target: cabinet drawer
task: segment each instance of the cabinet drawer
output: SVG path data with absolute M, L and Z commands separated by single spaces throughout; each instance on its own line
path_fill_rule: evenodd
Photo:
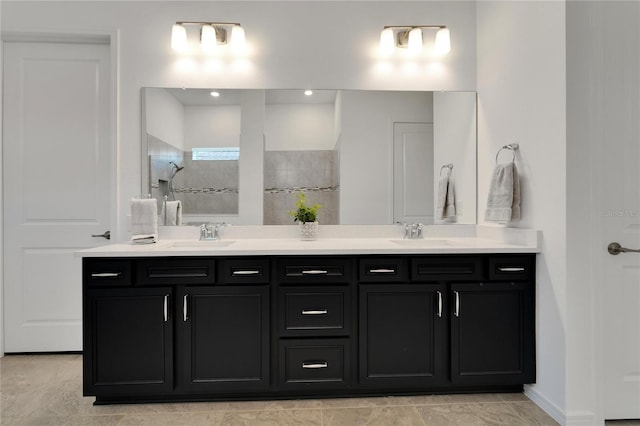
M 278 273 L 280 282 L 287 283 L 313 283 L 317 284 L 328 283 L 346 283 L 350 281 L 350 260 L 347 258 L 324 258 L 320 257 L 308 258 L 285 258 L 280 260 L 278 264 Z
M 415 281 L 456 280 L 478 280 L 482 279 L 484 274 L 483 267 L 482 258 L 478 256 L 458 256 L 438 256 L 418 257 L 412 258 L 412 266 L 411 279 Z
M 349 299 L 348 287 L 324 287 L 320 289 L 316 287 L 284 287 L 279 289 L 280 311 L 280 336 L 324 336 L 349 335 L 348 311 Z
M 306 389 L 346 387 L 349 383 L 349 341 L 345 339 L 316 339 L 312 340 L 291 340 L 281 341 L 280 346 L 279 381 L 282 388 L 299 388 Z
M 137 269 L 137 283 L 140 285 L 149 285 L 188 284 L 210 284 L 215 283 L 215 260 L 209 259 L 189 259 L 167 258 L 155 258 L 157 259 L 143 260 L 139 261 Z
M 364 282 L 406 282 L 408 279 L 408 270 L 407 265 L 408 263 L 406 258 L 364 258 L 359 260 L 359 281 Z
M 131 261 L 127 260 L 91 259 L 85 258 L 83 261 L 83 282 L 87 285 L 112 286 L 130 286 L 132 283 L 131 268 Z
M 222 274 L 221 281 L 225 284 L 265 284 L 270 282 L 270 265 L 268 259 L 255 259 L 250 258 L 246 259 L 229 259 L 223 260 L 221 264 Z
M 533 257 L 528 255 L 520 256 L 516 255 L 512 256 L 491 257 L 489 260 L 489 280 L 523 280 L 532 279 L 534 276 L 534 266 Z

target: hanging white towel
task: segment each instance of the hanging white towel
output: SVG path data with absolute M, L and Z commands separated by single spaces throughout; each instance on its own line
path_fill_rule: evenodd
M 166 201 L 162 207 L 160 216 L 163 221 L 164 225 L 175 226 L 182 226 L 182 209 L 180 200 L 175 201 Z M 164 212 L 166 207 L 166 213 Z
M 157 242 L 158 237 L 157 220 L 157 203 L 155 199 L 133 199 L 131 202 L 131 232 L 133 235 L 131 242 L 135 244 L 141 244 Z
M 485 218 L 486 222 L 506 223 L 518 220 L 520 219 L 520 197 L 521 199 L 519 176 L 514 162 L 504 164 L 496 164 L 492 177 L 490 185 L 486 211 L 485 212 Z
M 444 167 L 440 176 L 438 184 L 438 196 L 436 206 L 436 219 L 443 220 L 453 218 L 456 216 L 456 203 L 454 185 L 451 176 L 451 169 L 448 167 Z

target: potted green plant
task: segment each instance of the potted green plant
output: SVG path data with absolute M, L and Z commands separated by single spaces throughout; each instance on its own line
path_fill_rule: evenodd
M 318 231 L 317 211 L 322 207 L 320 204 L 315 204 L 309 207 L 306 203 L 306 196 L 304 192 L 300 192 L 295 195 L 296 200 L 295 204 L 296 210 L 289 211 L 289 215 L 293 217 L 295 222 L 299 222 L 300 235 L 302 240 L 313 240 L 317 239 Z

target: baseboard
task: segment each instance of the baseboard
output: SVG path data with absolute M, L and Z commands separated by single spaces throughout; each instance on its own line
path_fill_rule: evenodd
M 552 402 L 545 396 L 538 392 L 534 387 L 530 386 L 525 386 L 524 392 L 526 396 L 530 399 L 544 411 L 556 421 L 561 425 L 566 425 L 567 419 L 564 411 Z
M 583 411 L 571 411 L 566 414 L 566 426 L 593 426 L 597 425 L 595 413 Z M 600 423 L 601 425 L 604 423 Z

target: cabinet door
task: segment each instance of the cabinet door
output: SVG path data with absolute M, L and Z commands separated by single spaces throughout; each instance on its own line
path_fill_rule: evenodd
M 443 310 L 444 288 L 439 285 L 409 285 L 403 284 L 381 285 L 366 285 L 360 284 L 359 376 L 361 385 L 386 387 L 407 388 L 428 385 L 440 384 L 446 381 L 446 320 Z
M 173 387 L 173 331 L 170 305 L 172 301 L 172 288 L 148 288 L 142 289 L 94 289 L 86 290 L 84 311 L 85 317 L 84 340 L 84 395 L 109 396 L 145 395 L 171 392 Z
M 262 390 L 269 387 L 270 350 L 269 301 L 269 286 L 219 286 L 217 287 L 185 287 L 180 292 L 181 316 L 178 320 L 183 354 L 183 378 L 185 390 L 189 392 L 242 391 Z
M 452 383 L 457 384 L 508 385 L 530 383 L 535 380 L 534 315 L 534 306 L 532 286 L 524 281 L 517 283 L 490 283 L 456 284 L 451 286 L 452 313 L 451 318 L 451 357 Z

